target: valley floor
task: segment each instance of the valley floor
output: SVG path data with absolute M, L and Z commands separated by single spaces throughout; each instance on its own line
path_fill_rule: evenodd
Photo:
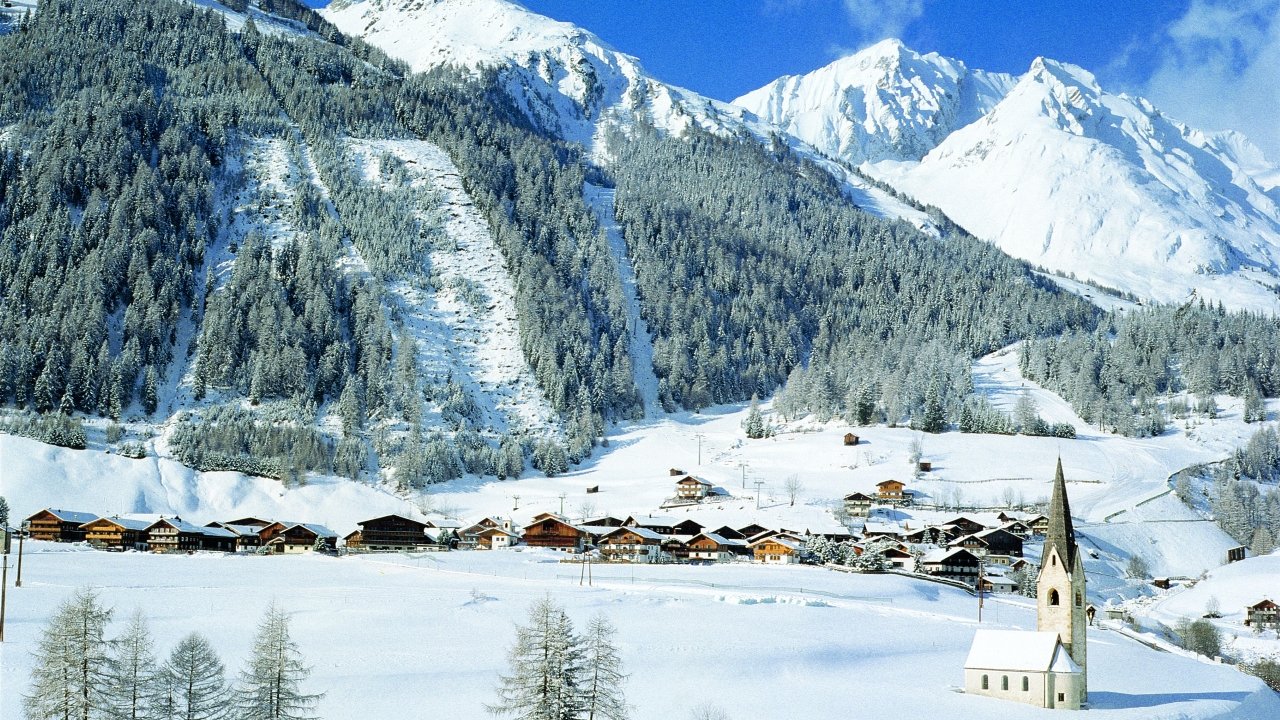
M 152 624 L 162 654 L 192 630 L 209 636 L 232 675 L 241 669 L 259 616 L 273 600 L 292 614 L 294 636 L 314 671 L 309 686 L 326 693 L 318 711 L 326 718 L 408 716 L 482 717 L 504 663 L 505 653 L 531 602 L 547 593 L 564 606 L 580 628 L 594 612 L 604 612 L 618 628 L 621 653 L 631 678 L 625 689 L 636 718 L 687 718 L 695 705 L 714 704 L 733 717 L 839 718 L 891 710 L 892 717 L 1042 717 L 1047 711 L 960 693 L 963 663 L 977 622 L 975 600 L 962 591 L 897 576 L 844 574 L 806 567 L 594 566 L 594 586 L 580 586 L 580 566 L 560 563 L 554 551 L 507 551 L 349 557 L 156 556 L 136 553 L 107 554 L 33 542 L 24 561 L 24 587 L 10 592 L 0 717 L 17 720 L 36 642 L 47 617 L 79 585 L 99 588 L 103 602 L 115 607 L 117 624 L 140 606 Z M 1113 631 L 1094 629 L 1089 639 L 1091 714 L 1115 718 L 1274 718 L 1280 714 L 1280 696 L 1232 668 L 1148 648 Z M 1031 628 L 1035 611 L 1023 599 L 988 602 L 983 627 Z

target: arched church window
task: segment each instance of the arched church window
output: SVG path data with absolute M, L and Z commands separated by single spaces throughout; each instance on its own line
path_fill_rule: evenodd
M 1059 595 L 1058 591 L 1055 589 L 1051 589 L 1049 595 L 1048 604 L 1052 606 L 1056 606 L 1060 604 Z
M 1024 675 L 1022 678 L 1022 691 L 1025 692 L 1029 691 L 1029 677 Z

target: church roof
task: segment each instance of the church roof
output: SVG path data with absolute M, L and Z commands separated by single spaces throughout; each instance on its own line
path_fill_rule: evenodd
M 1079 666 L 1072 661 L 1055 632 L 1040 632 L 1009 630 L 992 630 L 980 629 L 975 632 L 974 639 L 964 669 L 1024 672 L 1080 672 Z
M 1077 551 L 1075 536 L 1066 491 L 1061 459 L 1060 457 L 1057 464 L 1049 510 L 1049 521 L 1041 558 L 1048 558 L 1050 549 L 1057 548 L 1059 555 L 1063 560 L 1065 566 L 1070 572 L 1074 567 Z

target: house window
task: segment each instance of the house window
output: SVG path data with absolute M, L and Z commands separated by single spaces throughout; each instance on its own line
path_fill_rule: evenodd
M 1057 695 L 1058 702 L 1065 702 L 1065 693 L 1058 693 L 1058 697 Z
M 1075 594 L 1075 603 L 1076 607 L 1082 607 L 1082 597 L 1081 593 L 1077 591 Z
M 1009 690 L 1009 680 L 1007 675 L 1002 677 L 1001 689 L 1005 691 Z
M 1028 676 L 1022 676 L 1022 691 L 1025 692 L 1029 691 L 1029 680 Z
M 985 690 L 989 690 L 989 679 L 988 675 L 983 674 L 981 684 L 981 689 Z
M 1058 591 L 1055 589 L 1051 589 L 1049 594 L 1048 603 L 1051 606 L 1056 606 L 1060 604 Z

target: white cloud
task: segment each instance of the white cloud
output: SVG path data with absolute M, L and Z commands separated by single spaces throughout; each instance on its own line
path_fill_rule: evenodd
M 1271 161 L 1280 163 L 1280 0 L 1193 0 L 1187 12 L 1157 35 L 1156 63 L 1141 92 L 1169 115 L 1206 130 L 1239 130 L 1265 151 Z
M 891 37 L 901 37 L 905 28 L 923 15 L 925 0 L 842 0 L 851 24 L 864 34 L 864 40 L 875 41 Z

